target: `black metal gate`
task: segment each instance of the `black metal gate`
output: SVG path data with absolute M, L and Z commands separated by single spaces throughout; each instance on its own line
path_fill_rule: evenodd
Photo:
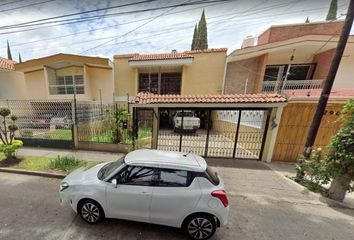
M 216 109 L 159 109 L 159 126 L 157 138 L 157 148 L 161 150 L 191 152 L 202 156 L 209 157 L 235 158 L 244 159 L 261 159 L 269 123 L 269 110 L 265 109 L 231 109 L 224 110 Z

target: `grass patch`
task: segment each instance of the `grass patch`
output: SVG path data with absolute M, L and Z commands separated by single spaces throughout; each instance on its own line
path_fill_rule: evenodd
M 291 179 L 296 182 L 307 188 L 309 190 L 313 192 L 321 194 L 321 195 L 326 197 L 327 195 L 328 190 L 322 186 L 309 180 L 305 179 L 299 180 L 295 179 L 295 177 L 293 177 L 289 179 Z
M 72 140 L 72 133 L 71 129 L 59 129 L 57 130 L 56 130 L 48 132 L 41 134 L 35 136 L 35 138 L 51 139 L 64 140 Z
M 71 156 L 53 158 L 43 157 L 38 157 L 30 156 L 23 158 L 8 160 L 4 159 L 4 155 L 0 153 L 0 160 L 1 158 L 0 165 L 2 167 L 9 167 L 13 168 L 29 170 L 34 171 L 57 172 L 64 173 L 69 173 L 74 170 L 80 167 L 83 167 L 87 169 L 101 163 L 101 161 L 85 161 L 79 160 Z

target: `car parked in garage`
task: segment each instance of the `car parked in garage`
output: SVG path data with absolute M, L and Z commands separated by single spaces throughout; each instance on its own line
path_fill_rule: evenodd
M 196 117 L 193 111 L 187 110 L 182 111 L 177 111 L 173 118 L 173 128 L 175 132 L 180 131 L 191 131 L 195 133 L 198 128 L 199 130 L 200 126 L 200 118 Z M 182 123 L 183 120 L 183 125 Z
M 217 228 L 227 224 L 229 211 L 228 200 L 224 187 L 223 180 L 208 166 L 203 158 L 193 154 L 152 150 L 136 150 L 126 155 L 123 159 L 113 162 L 100 164 L 86 170 L 82 168 L 71 173 L 63 180 L 60 186 L 60 199 L 62 204 L 69 203 L 75 212 L 79 213 L 82 219 L 89 223 L 96 223 L 105 218 L 116 218 L 164 225 L 181 228 L 193 239 L 208 239 L 214 234 Z

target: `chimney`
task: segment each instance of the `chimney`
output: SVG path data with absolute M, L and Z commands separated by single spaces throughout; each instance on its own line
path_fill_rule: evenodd
M 247 36 L 243 41 L 241 48 L 244 49 L 242 48 L 252 47 L 256 45 L 256 37 L 251 36 Z

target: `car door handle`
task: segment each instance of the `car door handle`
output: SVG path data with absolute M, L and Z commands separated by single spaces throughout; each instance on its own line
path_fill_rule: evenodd
M 141 191 L 141 195 L 144 195 L 149 196 L 151 194 L 148 192 L 143 191 L 142 193 Z

